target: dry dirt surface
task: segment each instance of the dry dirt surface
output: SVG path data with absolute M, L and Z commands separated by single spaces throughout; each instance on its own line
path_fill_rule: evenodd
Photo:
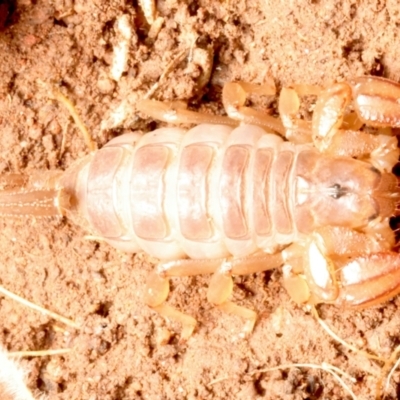
M 151 29 L 138 3 L 121 0 L 0 0 L 0 174 L 64 169 L 89 152 L 69 113 L 50 93 L 56 87 L 71 99 L 99 147 L 117 135 L 131 131 L 147 132 L 163 124 L 138 113 L 134 104 L 151 90 L 153 99 L 187 101 L 193 110 L 223 114 L 220 95 L 223 83 L 234 80 L 262 83 L 272 76 L 278 88 L 295 83 L 326 84 L 362 75 L 372 74 L 398 80 L 400 76 L 400 6 L 396 0 L 298 0 L 193 0 L 158 0 L 157 11 L 163 23 Z M 198 318 L 199 324 L 194 335 L 185 344 L 179 340 L 180 326 L 167 322 L 143 304 L 144 281 L 155 264 L 144 254 L 129 255 L 116 251 L 106 244 L 84 238 L 91 233 L 65 219 L 3 218 L 0 222 L 0 282 L 6 288 L 35 303 L 75 321 L 80 327 L 75 329 L 21 305 L 8 297 L 0 296 L 0 342 L 8 351 L 70 349 L 68 354 L 22 359 L 22 365 L 29 371 L 28 385 L 38 395 L 46 395 L 48 399 L 79 399 L 102 400 L 133 399 L 344 399 L 352 398 L 334 376 L 319 369 L 286 366 L 297 363 L 331 364 L 353 377 L 355 382 L 343 377 L 357 399 L 374 399 L 382 376 L 387 376 L 384 364 L 351 352 L 327 335 L 313 316 L 292 302 L 282 287 L 280 270 L 235 278 L 234 301 L 258 311 L 260 317 L 252 335 L 244 340 L 241 335 L 243 320 L 216 311 L 206 302 L 207 277 L 173 279 L 169 303 Z M 388 358 L 400 341 L 400 297 L 380 306 L 363 311 L 341 310 L 334 306 L 322 305 L 318 309 L 322 319 L 342 338 L 361 349 Z M 386 391 L 387 399 L 398 399 L 400 374 L 395 372 Z M 179 56 L 183 60 L 168 68 Z M 280 370 L 266 371 L 277 366 L 284 366 Z

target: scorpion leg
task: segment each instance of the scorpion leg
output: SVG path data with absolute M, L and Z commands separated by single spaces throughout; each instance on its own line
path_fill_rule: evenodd
M 222 96 L 222 102 L 229 117 L 200 113 L 185 109 L 186 105 L 179 102 L 173 102 L 167 103 L 154 100 L 144 99 L 137 102 L 137 109 L 149 116 L 162 121 L 172 123 L 193 123 L 197 124 L 206 123 L 219 124 L 237 126 L 239 121 L 247 124 L 258 125 L 285 136 L 285 129 L 279 119 L 268 115 L 264 112 L 258 111 L 244 106 L 246 101 L 247 95 L 251 93 L 261 95 L 276 95 L 275 83 L 271 80 L 268 84 L 259 85 L 243 82 L 228 83 L 224 85 Z
M 297 143 L 311 142 L 311 123 L 296 118 L 295 114 L 297 113 L 300 103 L 296 91 L 292 89 L 283 89 L 280 96 L 279 109 L 282 120 L 271 116 L 262 111 L 259 111 L 245 105 L 248 94 L 272 96 L 276 94 L 276 88 L 274 83 L 271 79 L 270 82 L 261 85 L 244 82 L 231 82 L 224 85 L 222 96 L 223 105 L 229 117 L 206 114 L 187 110 L 187 105 L 181 102 L 172 102 L 168 103 L 154 100 L 146 99 L 138 101 L 136 105 L 138 110 L 153 118 L 171 123 L 193 123 L 197 124 L 206 123 L 221 124 L 234 126 L 238 125 L 238 121 L 246 124 L 257 125 L 277 133 L 288 138 Z M 320 88 L 312 85 L 297 85 L 296 87 L 299 92 L 303 94 L 316 94 L 320 92 Z
M 290 141 L 296 143 L 309 143 L 311 140 L 311 122 L 299 119 L 297 116 L 300 106 L 300 99 L 296 90 L 291 88 L 282 88 L 279 98 L 278 110 L 283 124 L 285 128 L 285 137 Z
M 225 83 L 223 90 L 223 101 L 224 107 L 227 113 L 231 118 L 239 120 L 247 124 L 257 125 L 273 131 L 285 137 L 292 142 L 297 143 L 309 143 L 311 140 L 311 122 L 299 119 L 297 115 L 299 110 L 300 104 L 299 95 L 303 96 L 308 95 L 319 95 L 322 90 L 320 86 L 302 84 L 293 86 L 293 88 L 284 88 L 280 91 L 278 110 L 279 108 L 280 119 L 275 118 L 265 113 L 245 106 L 246 99 L 249 94 L 264 95 L 274 95 L 276 91 L 274 82 L 272 82 L 262 85 L 241 82 Z M 348 124 L 354 124 L 354 115 L 347 120 Z
M 203 274 L 208 274 L 214 272 L 218 267 L 221 260 L 215 259 L 204 260 L 182 259 L 158 264 L 156 270 L 151 273 L 147 280 L 146 285 L 145 300 L 146 304 L 152 308 L 164 317 L 180 323 L 183 327 L 181 337 L 184 341 L 191 336 L 196 326 L 197 322 L 193 317 L 182 312 L 164 303 L 167 299 L 170 290 L 169 279 L 171 277 L 191 276 Z
M 346 110 L 351 101 L 352 96 L 351 87 L 346 83 L 335 83 L 322 91 L 317 100 L 314 110 L 312 121 L 312 139 L 316 147 L 321 151 L 326 151 L 328 148 L 333 136 L 337 133 L 343 122 Z
M 262 111 L 258 111 L 245 105 L 248 94 L 252 94 L 272 96 L 276 94 L 276 90 L 274 82 L 271 80 L 270 82 L 262 85 L 253 84 L 244 82 L 232 82 L 224 84 L 222 95 L 222 100 L 225 110 L 230 118 L 241 121 L 246 124 L 257 125 L 273 131 L 285 137 L 285 129 L 280 119 L 271 116 Z
M 149 277 L 147 281 L 146 292 L 146 303 L 152 308 L 163 316 L 176 321 L 183 325 L 183 329 L 181 337 L 185 340 L 190 337 L 196 325 L 196 320 L 189 315 L 185 314 L 170 306 L 164 303 L 168 297 L 169 291 L 169 277 L 193 276 L 213 273 L 207 294 L 207 300 L 223 311 L 242 317 L 247 321 L 244 329 L 245 333 L 251 332 L 254 326 L 257 316 L 255 312 L 247 308 L 238 305 L 228 300 L 233 290 L 233 284 L 232 275 L 241 275 L 253 273 L 275 268 L 280 266 L 284 262 L 280 254 L 272 254 L 258 253 L 251 256 L 243 258 L 221 259 L 206 259 L 202 260 L 188 259 L 172 261 L 159 264 L 156 270 Z
M 355 112 L 344 113 L 344 109 L 348 102 L 346 96 L 338 98 L 332 95 L 331 91 L 323 90 L 320 86 L 312 85 L 301 84 L 294 85 L 290 88 L 283 88 L 280 94 L 279 101 L 279 113 L 286 130 L 286 138 L 295 143 L 307 143 L 313 141 L 320 145 L 318 148 L 321 150 L 321 144 L 312 135 L 312 130 L 318 128 L 317 133 L 319 132 L 320 126 L 316 127 L 309 121 L 302 120 L 298 118 L 298 114 L 300 106 L 300 100 L 299 96 L 318 96 L 319 102 L 329 107 L 325 108 L 321 106 L 313 111 L 322 117 L 318 120 L 326 124 L 335 123 L 343 129 L 351 129 L 356 131 L 360 129 L 363 123 Z M 341 110 L 342 114 L 339 121 L 338 110 Z
M 245 307 L 236 304 L 228 300 L 232 293 L 233 289 L 233 284 L 232 275 L 244 275 L 264 271 L 278 267 L 283 264 L 283 259 L 280 253 L 272 254 L 257 253 L 248 257 L 227 259 L 223 262 L 216 272 L 212 276 L 207 295 L 208 301 L 224 312 L 236 315 L 245 319 L 246 323 L 243 330 L 245 335 L 251 333 L 257 318 L 256 312 Z
M 165 102 L 148 99 L 144 99 L 137 102 L 136 106 L 139 111 L 155 119 L 174 124 L 188 123 L 193 124 L 200 124 L 204 123 L 228 125 L 233 126 L 238 126 L 237 122 L 229 117 L 209 114 L 201 113 L 195 111 L 187 110 L 187 105 L 182 102 Z

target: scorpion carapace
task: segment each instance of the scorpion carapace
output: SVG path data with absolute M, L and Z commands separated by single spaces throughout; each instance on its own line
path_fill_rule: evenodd
M 293 299 L 300 303 L 327 302 L 352 306 L 366 306 L 383 301 L 400 292 L 400 255 L 394 251 L 395 237 L 389 225 L 389 218 L 397 214 L 400 194 L 397 178 L 391 171 L 399 156 L 397 141 L 387 128 L 400 126 L 400 85 L 382 78 L 362 77 L 348 83 L 335 84 L 325 89 L 305 85 L 281 90 L 279 102 L 280 118 L 274 118 L 243 106 L 248 91 L 266 94 L 274 94 L 272 85 L 258 86 L 242 83 L 229 83 L 224 88 L 223 101 L 229 116 L 243 121 L 239 127 L 206 123 L 214 118 L 182 109 L 172 110 L 161 103 L 147 100 L 137 107 L 160 119 L 191 120 L 206 122 L 187 131 L 176 128 L 162 128 L 142 136 L 135 133 L 120 136 L 76 163 L 64 173 L 56 172 L 27 180 L 18 175 L 3 178 L 4 193 L 0 197 L 0 211 L 6 214 L 64 215 L 89 226 L 93 233 L 118 249 L 130 252 L 144 251 L 162 260 L 147 280 L 146 303 L 163 315 L 181 322 L 184 327 L 182 337 L 189 338 L 196 324 L 195 319 L 165 304 L 169 291 L 169 277 L 213 273 L 207 298 L 222 310 L 241 316 L 247 320 L 245 330 L 250 333 L 256 320 L 256 313 L 229 301 L 233 286 L 232 275 L 247 274 L 283 266 L 284 285 Z M 303 94 L 319 94 L 311 122 L 297 119 L 299 100 L 296 89 Z M 359 130 L 364 123 L 376 128 L 376 132 Z

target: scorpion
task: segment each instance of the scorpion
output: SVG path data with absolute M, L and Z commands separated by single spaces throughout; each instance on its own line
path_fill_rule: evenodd
M 329 303 L 349 307 L 367 307 L 386 301 L 400 292 L 400 256 L 396 250 L 396 233 L 390 226 L 391 219 L 397 216 L 400 197 L 398 179 L 392 170 L 399 157 L 397 139 L 391 128 L 400 127 L 400 85 L 388 79 L 367 76 L 326 86 L 300 85 L 281 89 L 278 102 L 279 118 L 246 106 L 248 94 L 276 95 L 274 82 L 258 85 L 242 82 L 226 83 L 221 97 L 227 116 L 206 115 L 150 99 L 140 101 L 137 109 L 161 120 L 200 124 L 188 130 L 175 127 L 164 127 L 143 135 L 133 132 L 114 138 L 103 147 L 76 161 L 65 171 L 47 171 L 28 176 L 13 174 L 1 176 L 3 189 L 0 193 L 0 213 L 5 215 L 66 216 L 115 248 L 127 252 L 143 251 L 161 260 L 147 279 L 144 302 L 165 318 L 181 323 L 183 340 L 191 336 L 197 324 L 196 319 L 167 304 L 170 278 L 212 273 L 206 299 L 220 310 L 243 318 L 245 335 L 253 330 L 257 317 L 256 312 L 231 301 L 234 275 L 245 275 L 282 267 L 284 287 L 294 301 L 300 304 Z M 311 122 L 299 117 L 300 96 L 317 95 Z

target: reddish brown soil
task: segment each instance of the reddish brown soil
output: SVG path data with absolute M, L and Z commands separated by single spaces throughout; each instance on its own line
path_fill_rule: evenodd
M 400 7 L 395 0 L 294 1 L 262 0 L 189 1 L 158 0 L 158 11 L 166 19 L 154 43 L 148 40 L 149 28 L 136 2 L 91 0 L 83 1 L 16 0 L 10 7 L 0 5 L 0 173 L 67 168 L 75 160 L 86 154 L 87 150 L 69 114 L 60 104 L 49 98 L 49 87 L 62 86 L 62 90 L 74 103 L 97 143 L 101 146 L 114 136 L 132 130 L 150 131 L 158 124 L 136 113 L 135 104 L 157 81 L 169 63 L 181 50 L 209 46 L 214 50 L 214 66 L 204 88 L 199 83 L 206 75 L 198 65 L 185 61 L 172 70 L 153 97 L 162 100 L 190 100 L 193 108 L 222 113 L 220 94 L 223 83 L 236 79 L 262 84 L 271 75 L 279 86 L 300 82 L 322 84 L 366 74 L 382 75 L 397 80 L 400 76 L 400 48 L 399 43 Z M 295 363 L 332 364 L 356 378 L 355 385 L 345 379 L 358 399 L 373 399 L 384 365 L 346 350 L 325 333 L 314 318 L 291 301 L 282 287 L 280 270 L 238 278 L 234 298 L 238 303 L 257 310 L 260 317 L 253 334 L 246 340 L 239 338 L 243 322 L 237 318 L 221 314 L 205 301 L 208 277 L 174 279 L 170 303 L 195 316 L 200 326 L 187 343 L 179 342 L 179 326 L 166 322 L 143 304 L 144 279 L 154 265 L 144 254 L 130 255 L 119 253 L 106 244 L 85 240 L 85 231 L 65 220 L 8 219 L 5 215 L 0 222 L 0 282 L 6 288 L 36 303 L 76 321 L 81 329 L 74 330 L 2 296 L 0 300 L 0 341 L 9 351 L 71 348 L 71 353 L 61 356 L 23 359 L 23 363 L 30 372 L 28 385 L 39 394 L 46 394 L 49 399 L 303 399 L 344 399 L 350 397 L 329 373 L 306 368 L 290 368 L 273 372 L 256 372 L 266 368 Z M 400 341 L 399 297 L 379 307 L 360 312 L 343 310 L 327 305 L 319 307 L 320 315 L 340 337 L 364 350 L 388 357 Z M 130 41 L 127 69 L 118 82 L 110 78 L 113 49 L 120 38 L 115 30 L 116 18 L 126 13 L 134 32 Z M 400 375 L 396 372 L 390 382 L 386 398 L 395 399 L 399 390 Z M 111 117 L 121 104 L 125 104 L 123 120 L 114 124 Z M 68 136 L 65 151 L 60 151 L 63 132 Z

